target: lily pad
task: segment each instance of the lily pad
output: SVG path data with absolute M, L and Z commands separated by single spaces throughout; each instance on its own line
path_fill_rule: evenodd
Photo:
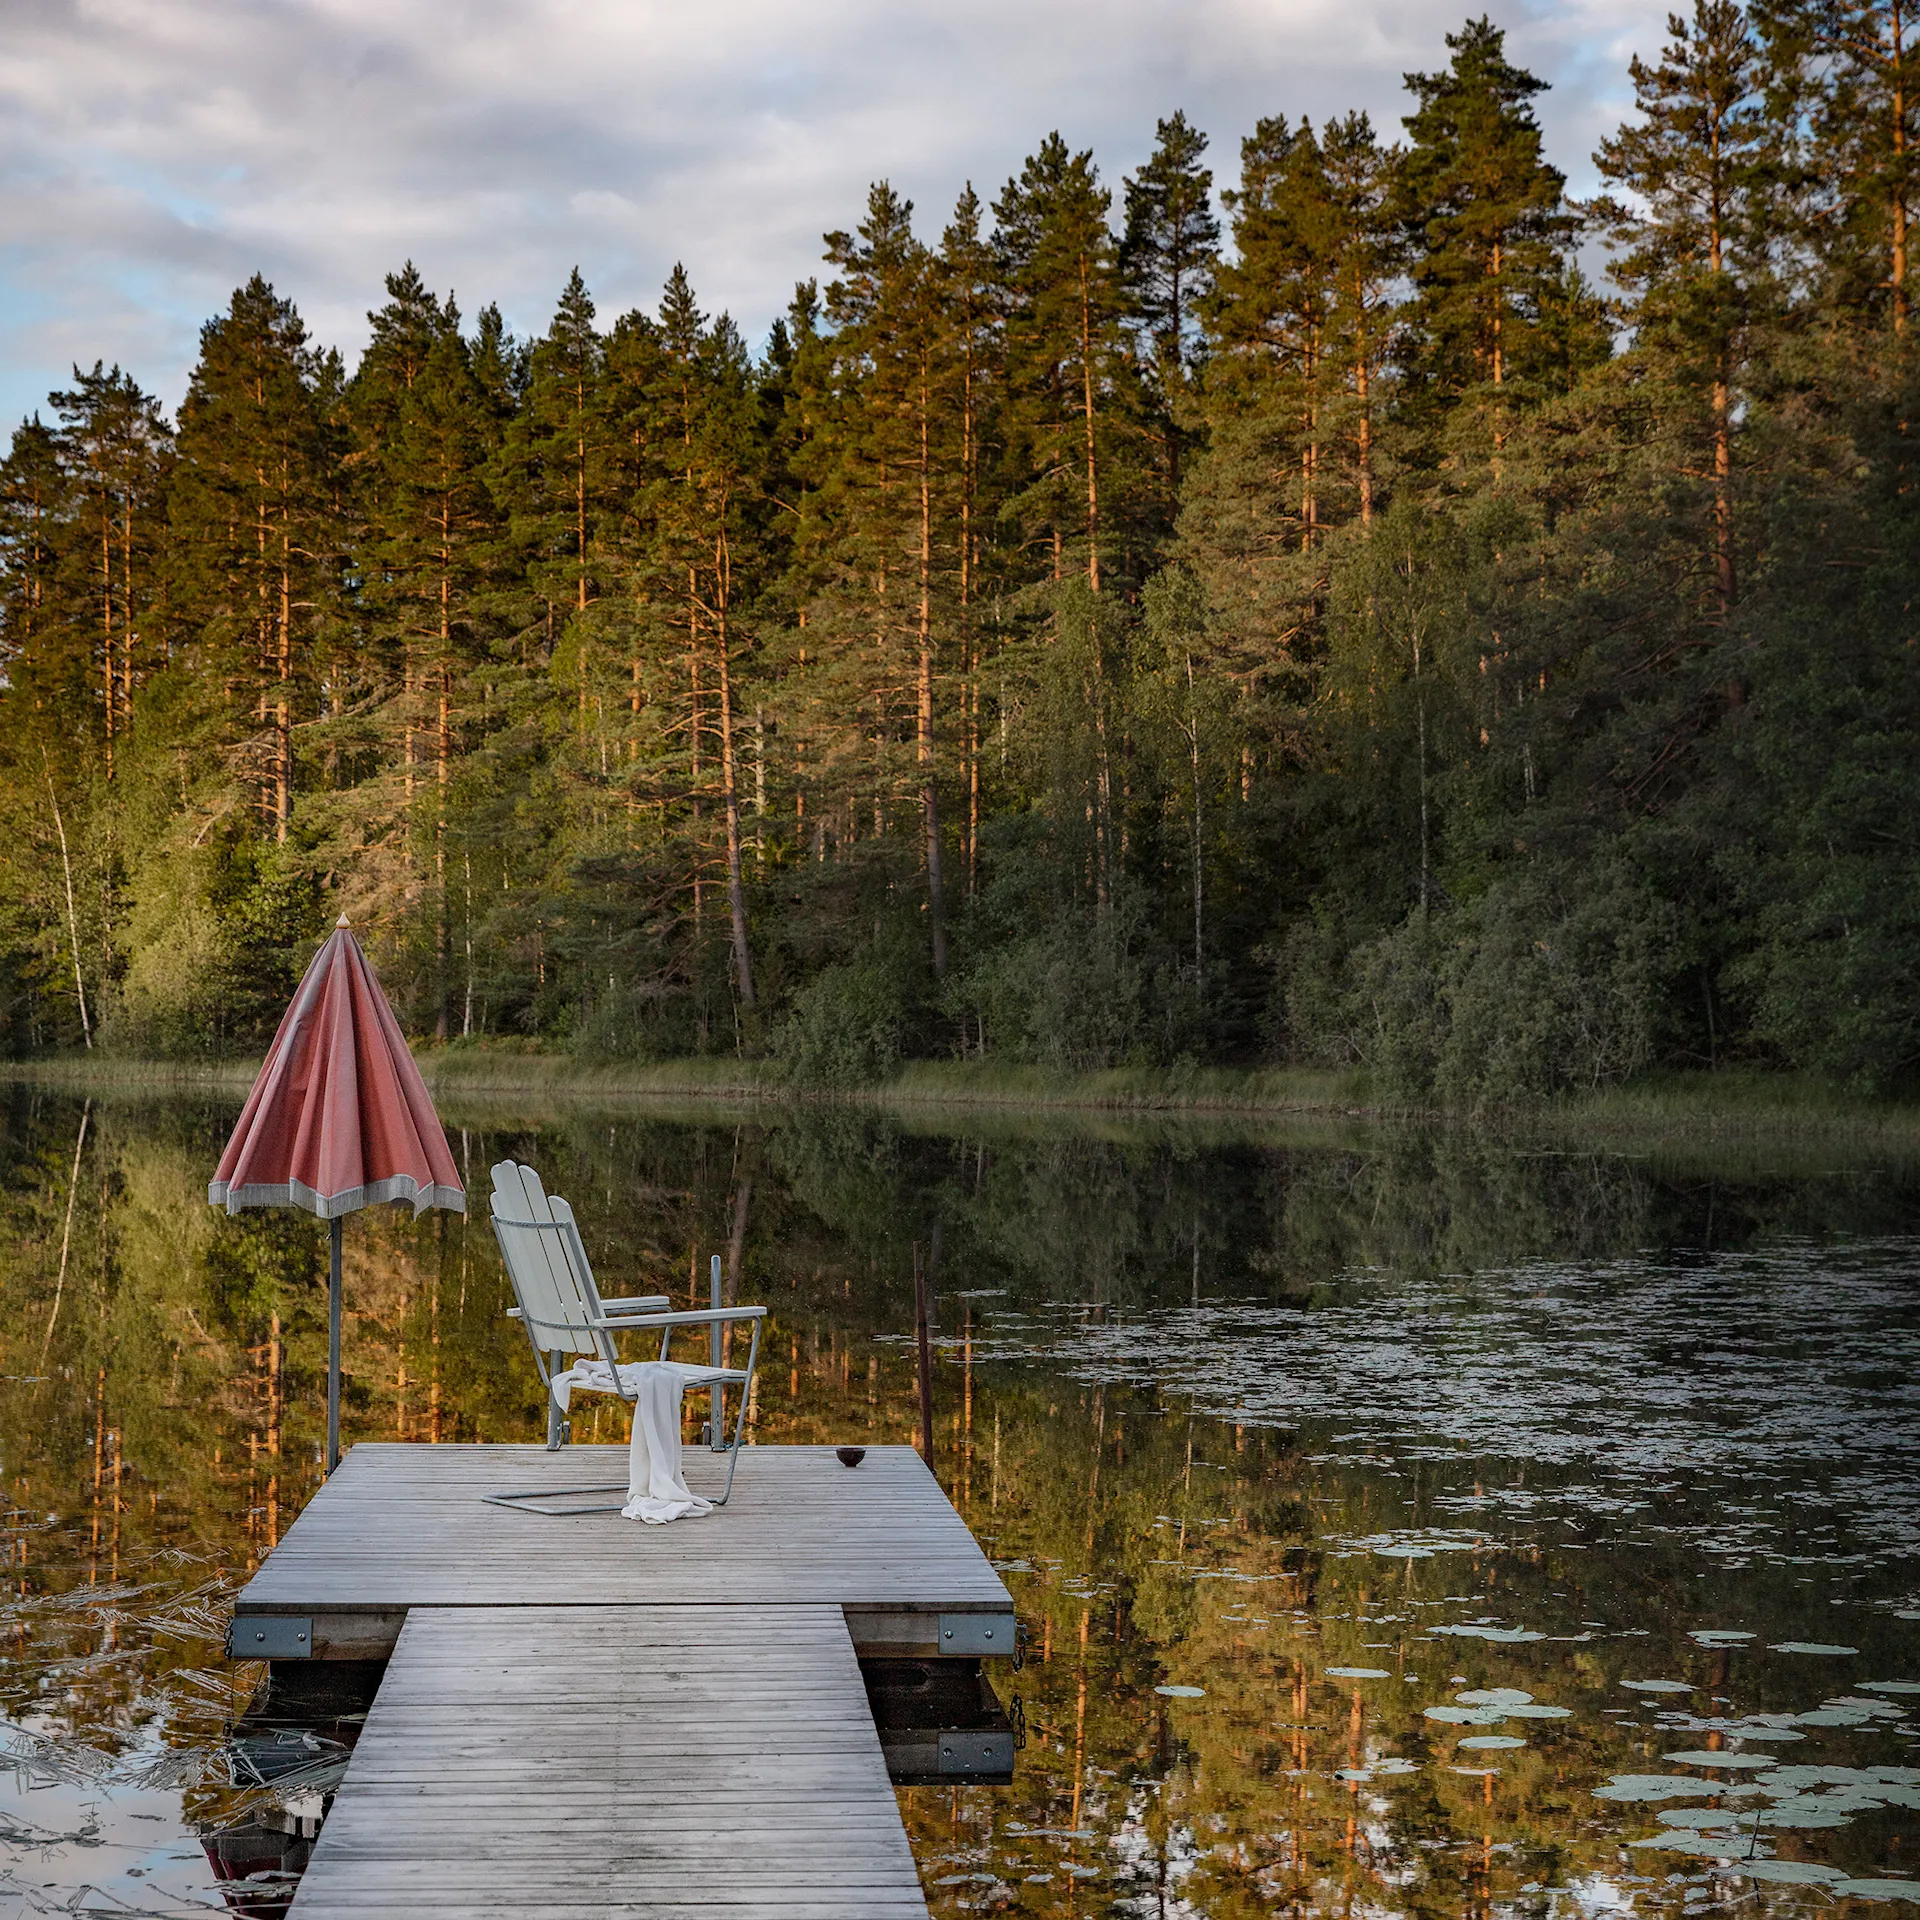
M 1458 1744 L 1463 1750 L 1510 1750 L 1522 1748 L 1528 1743 L 1522 1738 L 1506 1735 L 1479 1735 L 1461 1739 Z
M 1622 1774 L 1612 1777 L 1606 1786 L 1594 1789 L 1594 1797 L 1609 1801 L 1648 1802 L 1679 1798 L 1701 1798 L 1716 1792 L 1715 1783 L 1690 1776 L 1663 1776 Z
M 1325 1669 L 1326 1674 L 1331 1677 L 1362 1679 L 1384 1678 L 1391 1677 L 1389 1670 L 1367 1667 L 1353 1667 L 1337 1666 Z
M 1623 1679 L 1619 1684 L 1629 1689 L 1651 1693 L 1689 1693 L 1697 1690 L 1691 1684 L 1669 1679 L 1656 1678 L 1652 1679 Z
M 1205 1696 L 1205 1689 L 1186 1685 L 1165 1684 L 1157 1686 L 1153 1689 L 1157 1694 L 1180 1699 L 1197 1699 Z
M 1365 1783 L 1373 1777 L 1371 1771 L 1365 1768 L 1346 1768 L 1337 1770 L 1334 1777 L 1341 1780 L 1354 1783 Z
M 1920 1694 L 1920 1681 L 1904 1680 L 1893 1681 L 1868 1681 L 1859 1683 L 1862 1691 L 1877 1693 L 1898 1694 Z
M 1733 1863 L 1734 1869 L 1752 1879 L 1776 1883 L 1836 1886 L 1843 1877 L 1839 1869 L 1817 1863 L 1770 1859 L 1743 1859 Z
M 1743 1630 L 1719 1629 L 1692 1630 L 1689 1637 L 1701 1646 L 1713 1649 L 1730 1648 L 1757 1638 L 1754 1632 Z
M 1676 1828 L 1709 1829 L 1724 1828 L 1732 1832 L 1738 1824 L 1736 1812 L 1732 1809 L 1714 1808 L 1675 1808 L 1663 1812 L 1660 1817 Z
M 1873 1786 L 1878 1784 L 1880 1776 L 1874 1772 L 1836 1765 L 1782 1765 L 1774 1768 L 1765 1783 L 1769 1791 L 1779 1794 L 1798 1794 L 1804 1789 L 1823 1785 L 1840 1787 Z
M 1741 1823 L 1768 1828 L 1815 1830 L 1843 1827 L 1851 1823 L 1853 1812 L 1822 1804 L 1816 1800 L 1790 1800 L 1778 1803 L 1770 1808 L 1740 1815 Z
M 1723 1752 L 1707 1750 L 1685 1750 L 1663 1754 L 1663 1758 L 1671 1762 L 1696 1766 L 1735 1769 L 1773 1769 L 1779 1764 L 1773 1755 Z
M 1899 1899 L 1920 1904 L 1920 1882 L 1885 1878 L 1849 1878 L 1828 1883 L 1833 1892 L 1869 1899 Z
M 1542 1632 L 1518 1628 L 1508 1629 L 1475 1625 L 1443 1625 L 1426 1629 L 1431 1634 L 1478 1638 L 1492 1643 L 1511 1644 L 1544 1640 L 1547 1636 Z
M 1463 1704 L 1473 1706 L 1489 1706 L 1498 1705 L 1511 1708 L 1531 1703 L 1535 1697 L 1530 1693 L 1519 1689 L 1504 1688 L 1464 1690 L 1454 1697 Z
M 1465 1707 L 1440 1705 L 1424 1708 L 1425 1717 L 1452 1724 L 1489 1726 L 1499 1724 L 1506 1716 L 1505 1710 L 1497 1708 Z
M 1370 1762 L 1372 1770 L 1378 1775 L 1405 1775 L 1420 1772 L 1420 1762 L 1401 1756 L 1389 1756 Z
M 1528 1719 L 1555 1719 L 1572 1717 L 1572 1710 L 1561 1706 L 1537 1703 L 1506 1706 L 1503 1710 L 1507 1716 Z
M 1689 1830 L 1681 1831 L 1669 1830 L 1627 1844 L 1631 1847 L 1678 1851 L 1709 1858 L 1726 1859 L 1734 1848 L 1746 1845 L 1745 1838 L 1704 1836 Z
M 1786 1653 L 1821 1656 L 1846 1656 L 1857 1655 L 1859 1648 L 1835 1644 L 1790 1641 L 1783 1643 L 1773 1643 L 1771 1650 Z

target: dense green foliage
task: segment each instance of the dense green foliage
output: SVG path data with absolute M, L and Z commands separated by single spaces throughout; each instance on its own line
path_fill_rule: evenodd
M 257 1046 L 318 932 L 345 908 L 421 1037 L 535 1036 L 605 1060 L 740 1049 L 845 1082 L 919 1055 L 984 1054 L 1065 1066 L 1268 1058 L 1364 1064 L 1386 1091 L 1467 1104 L 1614 1082 L 1650 1065 L 1779 1064 L 1877 1088 L 1920 1059 L 1920 778 L 1907 235 L 1918 41 L 1911 0 L 1699 0 L 1655 61 L 1634 62 L 1637 115 L 1596 156 L 1609 196 L 1573 206 L 1495 26 L 1468 22 L 1439 71 L 1411 75 L 1403 142 L 1352 116 L 1257 126 L 1217 221 L 1204 136 L 1176 113 L 1117 205 L 1091 158 L 1051 135 L 988 205 L 969 187 L 935 240 L 884 181 L 756 355 L 676 270 L 657 308 L 602 324 L 577 272 L 543 337 L 515 341 L 491 308 L 472 330 L 408 268 L 392 276 L 357 369 L 311 347 L 293 306 L 257 278 L 212 322 L 176 423 L 127 376 L 96 367 L 17 432 L 0 478 L 0 1017 L 6 1046 Z M 1611 291 L 1581 277 L 1579 248 L 1609 247 Z

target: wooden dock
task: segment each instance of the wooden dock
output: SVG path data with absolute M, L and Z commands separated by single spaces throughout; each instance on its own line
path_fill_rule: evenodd
M 926 1910 L 858 1664 L 859 1658 L 992 1657 L 1015 1651 L 1011 1597 L 914 1450 L 876 1447 L 851 1471 L 827 1448 L 752 1447 L 742 1454 L 731 1503 L 708 1517 L 654 1529 L 607 1514 L 555 1519 L 485 1504 L 482 1494 L 621 1481 L 625 1447 L 357 1446 L 237 1599 L 230 1648 L 241 1659 L 389 1659 L 369 1720 L 293 1905 L 295 1920 L 327 1916 L 661 1920 L 924 1916 Z M 687 1479 L 699 1491 L 721 1464 L 690 1453 Z
M 493 1618 L 474 1609 L 423 1608 L 411 1614 L 294 1903 L 298 1920 L 367 1920 L 368 1915 L 505 1916 L 566 1920 L 613 1915 L 720 1920 L 924 1920 L 927 1910 L 844 1622 L 832 1605 L 651 1607 L 529 1606 Z

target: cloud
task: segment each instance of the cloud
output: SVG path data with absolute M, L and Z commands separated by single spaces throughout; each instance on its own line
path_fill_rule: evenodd
M 1403 71 L 1441 67 L 1461 0 L 1069 0 L 708 0 L 11 0 L 0 50 L 0 416 L 19 418 L 79 361 L 118 360 L 173 405 L 184 388 L 201 324 L 255 270 L 296 301 L 318 341 L 357 352 L 386 274 L 410 257 L 436 289 L 455 289 L 467 314 L 496 299 L 519 332 L 541 329 L 571 266 L 580 265 L 605 317 L 654 299 L 673 263 L 683 259 L 707 308 L 727 308 L 755 339 L 819 262 L 821 232 L 857 220 L 870 179 L 889 177 L 935 234 L 969 178 L 988 199 L 1050 129 L 1094 151 L 1111 186 L 1147 154 L 1156 119 L 1180 107 L 1212 136 L 1216 173 L 1230 182 L 1240 138 L 1261 115 L 1369 110 L 1385 131 L 1397 130 Z M 1501 15 L 1513 55 L 1555 84 L 1540 106 L 1553 159 L 1582 185 L 1591 148 L 1625 111 L 1627 54 L 1656 45 L 1666 9 L 1643 0 L 1532 0 Z

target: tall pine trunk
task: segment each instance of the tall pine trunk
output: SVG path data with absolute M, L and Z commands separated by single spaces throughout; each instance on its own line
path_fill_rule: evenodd
M 940 830 L 934 744 L 934 677 L 933 672 L 930 411 L 930 370 L 924 346 L 920 362 L 919 403 L 919 499 L 920 533 L 919 560 L 917 757 L 921 776 L 932 965 L 936 979 L 945 977 L 947 963 Z
M 715 606 L 716 647 L 727 858 L 729 908 L 734 961 L 742 1005 L 751 1008 L 756 1004 L 745 912 L 737 770 L 733 723 L 729 624 L 730 554 L 724 530 L 716 543 L 715 562 L 716 585 Z

